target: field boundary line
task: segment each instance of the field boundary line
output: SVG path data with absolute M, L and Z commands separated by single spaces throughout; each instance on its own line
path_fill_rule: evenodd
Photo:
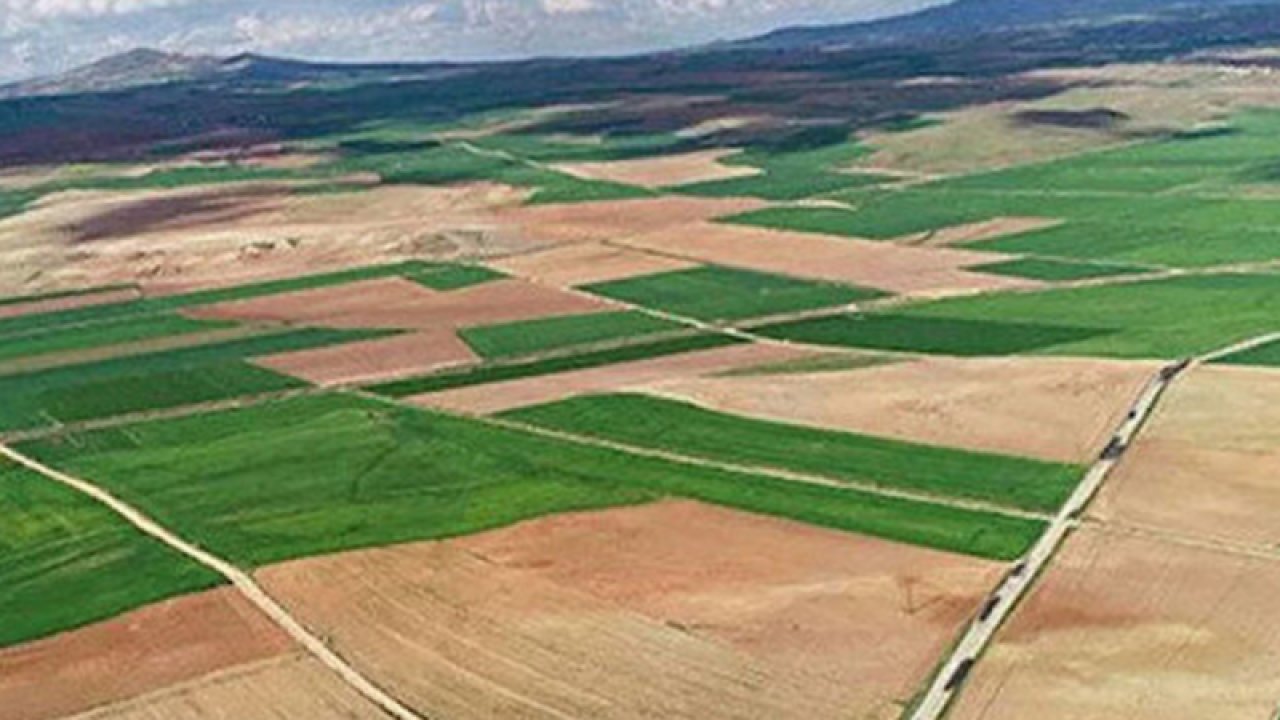
M 428 720 L 390 695 L 342 658 L 322 640 L 309 630 L 261 587 L 251 575 L 225 560 L 178 536 L 139 510 L 92 483 L 55 469 L 21 453 L 6 445 L 0 445 L 0 455 L 30 470 L 87 496 L 109 508 L 140 531 L 227 579 L 234 587 L 307 652 L 335 674 L 350 687 L 389 716 L 401 720 Z

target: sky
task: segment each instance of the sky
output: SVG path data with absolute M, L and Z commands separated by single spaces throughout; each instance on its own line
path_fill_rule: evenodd
M 669 48 L 749 36 L 784 26 L 855 21 L 915 10 L 944 0 L 0 0 L 0 82 L 56 73 L 117 52 L 145 46 L 182 53 L 227 55 L 248 52 L 327 60 L 478 60 L 553 55 L 611 55 Z

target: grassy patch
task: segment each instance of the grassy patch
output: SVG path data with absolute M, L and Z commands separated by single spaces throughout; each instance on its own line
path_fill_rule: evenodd
M 1149 272 L 1149 268 L 1131 266 L 1077 262 L 1039 258 L 1022 258 L 1012 260 L 973 266 L 966 269 L 984 273 L 1056 282 L 1112 277 Z
M 77 326 L 10 338 L 0 344 L 0 362 L 34 356 L 81 351 L 97 348 L 209 331 L 233 326 L 229 323 L 191 319 L 175 314 L 161 314 L 138 318 L 126 318 L 116 321 Z
M 404 397 L 497 382 L 542 376 L 717 348 L 747 342 L 727 335 L 707 333 L 688 337 L 682 337 L 520 363 L 491 365 L 460 371 L 453 371 L 377 385 L 368 388 L 371 392 L 390 397 Z
M 0 617 L 0 647 L 17 644 L 90 624 L 168 597 L 212 587 L 220 582 L 219 577 L 134 530 L 109 510 L 86 497 L 5 460 L 0 460 L 0 557 Z
M 1280 367 L 1280 341 L 1275 341 L 1232 354 L 1219 359 L 1214 362 L 1222 364 L 1269 367 Z
M 938 495 L 985 501 L 1023 509 L 1052 512 L 1069 496 L 1084 469 L 1078 467 L 991 454 L 963 451 L 747 418 L 711 411 L 682 402 L 634 394 L 618 394 L 581 397 L 506 413 L 504 417 L 529 424 L 644 447 L 737 464 L 769 467 Z
M 849 189 L 873 186 L 884 182 L 886 178 L 877 174 L 846 171 L 847 167 L 857 159 L 866 155 L 868 150 L 857 143 L 847 142 L 820 148 L 785 151 L 766 149 L 750 149 L 721 161 L 726 165 L 757 168 L 759 175 L 681 185 L 674 189 L 682 193 L 716 197 L 743 196 L 778 201 L 792 201 Z
M 460 334 L 475 352 L 483 357 L 493 359 L 545 353 L 579 346 L 642 337 L 648 335 L 685 329 L 683 325 L 632 311 L 621 311 L 546 318 L 463 329 Z
M 907 352 L 931 353 L 962 356 L 1001 355 L 1026 352 L 1087 339 L 1106 334 L 1109 330 L 1033 323 L 997 322 L 974 318 L 941 318 L 890 313 L 843 315 L 759 327 L 758 332 L 768 337 L 821 345 L 841 346 Z
M 838 284 L 802 280 L 776 275 L 719 267 L 701 267 L 590 285 L 583 288 L 595 294 L 704 321 L 723 321 L 782 314 L 841 305 L 883 296 L 879 291 Z
M 448 265 L 444 266 L 431 266 L 419 271 L 408 273 L 406 277 L 430 289 L 441 291 L 449 291 L 463 289 L 492 282 L 507 277 L 501 273 L 484 267 L 471 265 Z
M 1024 551 L 1043 528 L 1037 523 L 685 465 L 549 439 L 521 432 L 351 397 L 310 397 L 243 410 L 82 434 L 61 443 L 46 441 L 25 445 L 26 451 L 95 480 L 205 547 L 245 565 L 256 566 L 319 553 L 468 534 L 547 514 L 645 502 L 673 495 L 987 557 L 1012 558 Z

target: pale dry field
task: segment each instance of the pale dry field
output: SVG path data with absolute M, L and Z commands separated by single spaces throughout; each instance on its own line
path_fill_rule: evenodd
M 1091 515 L 1104 521 L 1145 526 L 1269 547 L 1280 546 L 1280 426 L 1280 372 L 1269 369 L 1206 365 L 1181 378 L 1164 398 L 1153 419 L 1092 508 Z
M 1157 718 L 1165 720 L 1256 720 L 1273 717 L 1280 691 L 1280 625 L 1275 622 L 1276 597 L 1280 595 L 1280 562 L 1231 555 L 1090 527 L 1076 532 L 1037 588 L 976 667 L 952 715 L 957 720 L 1114 720 L 1118 718 Z
M 430 715 L 452 718 L 893 718 L 961 624 L 1003 570 L 997 564 L 685 502 L 552 517 L 451 542 L 417 544 L 286 563 L 258 572 L 265 585 L 348 657 L 403 698 Z
M 280 354 L 254 359 L 254 364 L 324 386 L 383 381 L 477 361 L 477 357 L 452 328 L 444 328 L 321 348 Z
M 737 150 L 719 149 L 656 157 L 603 162 L 569 163 L 553 166 L 558 170 L 582 179 L 614 182 L 656 189 L 695 183 L 749 177 L 761 174 L 761 169 L 748 166 L 734 166 L 721 164 L 720 160 L 736 154 Z
M 1000 217 L 989 220 L 943 228 L 933 231 L 897 238 L 895 241 L 910 245 L 934 247 L 962 246 L 966 244 L 1003 236 L 1020 234 L 1048 228 L 1061 224 L 1060 220 L 1049 218 L 1025 217 Z
M 0 319 L 39 314 L 129 301 L 138 298 L 141 294 L 131 287 L 68 297 L 38 300 L 0 306 Z
M 776 345 L 753 344 L 732 346 L 550 375 L 513 380 L 451 390 L 412 397 L 406 401 L 417 405 L 473 414 L 491 414 L 522 407 L 552 402 L 579 395 L 619 390 L 678 377 L 692 377 L 763 364 L 797 359 L 809 355 L 807 351 Z
M 760 200 L 742 198 L 703 198 L 679 196 L 659 197 L 544 206 L 528 206 L 507 208 L 495 213 L 498 222 L 516 231 L 522 237 L 533 239 L 541 243 L 558 244 L 577 242 L 607 242 L 637 234 L 678 227 L 760 208 L 766 204 Z
M 201 307 L 188 312 L 193 317 L 250 322 L 291 323 L 342 328 L 388 328 L 434 330 L 516 321 L 543 317 L 598 312 L 610 308 L 605 302 L 512 278 L 502 279 L 457 290 L 436 291 L 404 278 L 389 277 Z
M 489 263 L 492 267 L 509 274 L 560 287 L 573 287 L 640 276 L 696 268 L 699 263 L 597 243 L 582 243 L 559 246 L 531 253 L 503 258 Z
M 291 641 L 236 592 L 225 588 L 162 602 L 89 626 L 0 651 L 0 720 L 48 720 L 137 697 L 237 665 L 289 653 Z
M 629 247 L 699 261 L 819 280 L 850 283 L 910 296 L 936 296 L 1039 286 L 1037 282 L 1019 278 L 1003 277 L 966 270 L 967 266 L 998 261 L 1008 256 L 946 248 L 923 248 L 894 243 L 712 223 L 697 223 L 625 238 L 618 243 Z
M 646 387 L 649 392 L 688 401 L 720 411 L 818 427 L 851 431 L 915 442 L 1032 457 L 1052 461 L 1080 463 L 1093 459 L 1117 428 L 1143 386 L 1157 370 L 1152 363 L 1046 358 L 926 358 L 847 371 L 777 376 L 704 377 L 660 380 Z
M 312 659 L 294 655 L 243 665 L 139 698 L 71 717 L 67 720 L 385 720 L 386 715 L 342 682 L 335 674 Z

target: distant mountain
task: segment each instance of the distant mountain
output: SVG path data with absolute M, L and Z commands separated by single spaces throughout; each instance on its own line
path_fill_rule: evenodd
M 788 28 L 732 44 L 735 48 L 784 50 L 805 47 L 860 48 L 936 41 L 943 39 L 954 41 L 985 35 L 1038 28 L 1100 26 L 1126 22 L 1189 19 L 1236 12 L 1259 6 L 1280 6 L 1280 0 L 958 0 L 949 4 L 930 8 L 913 14 L 875 21 L 832 26 Z

